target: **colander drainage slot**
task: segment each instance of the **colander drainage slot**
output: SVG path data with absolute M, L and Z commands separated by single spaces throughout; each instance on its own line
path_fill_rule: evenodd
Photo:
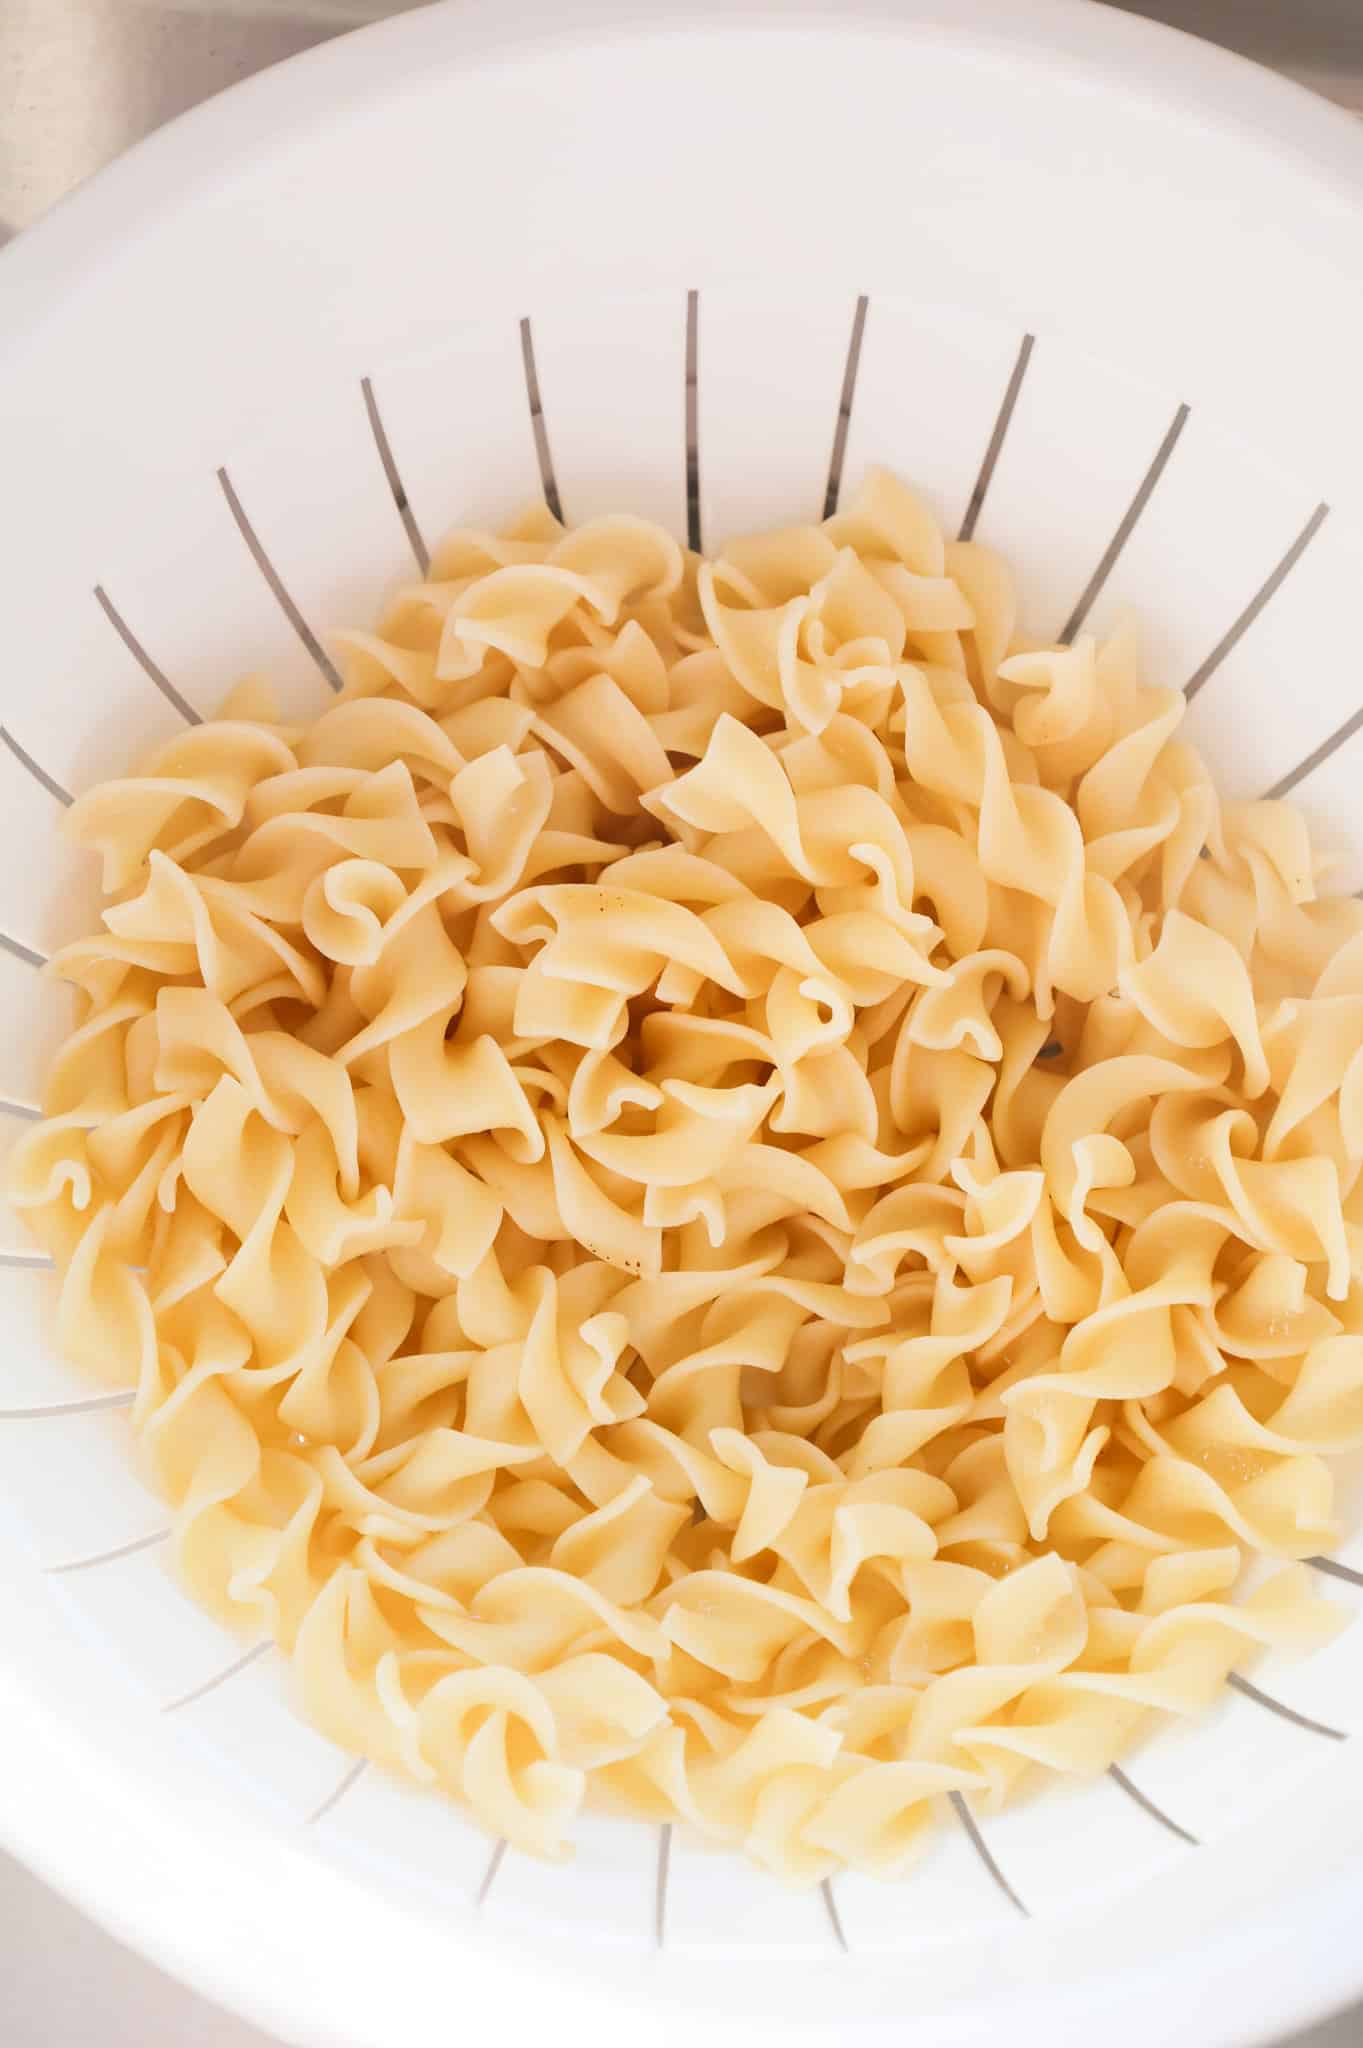
M 831 1880 L 826 1877 L 821 1883 L 820 1889 L 831 1927 L 837 1945 L 844 1954 L 850 1953 L 850 1946 L 844 1929 Z
M 1264 1692 L 1238 1674 L 1233 1673 L 1228 1676 L 1227 1684 L 1243 1696 L 1287 1722 L 1308 1732 L 1332 1741 L 1343 1742 L 1349 1739 L 1348 1732 L 1316 1720 L 1292 1708 L 1283 1702 Z
M 665 1945 L 667 1896 L 670 1871 L 672 1836 L 672 1827 L 670 1823 L 662 1823 L 659 1832 L 655 1887 L 655 1910 L 654 1921 L 656 1946 L 660 1949 Z
M 287 589 L 257 535 L 225 468 L 218 468 L 217 478 L 240 535 L 267 585 L 303 645 L 332 689 L 338 692 L 343 688 L 342 679 L 334 664 Z
M 193 1704 L 212 1693 L 229 1680 L 259 1660 L 273 1646 L 272 1639 L 264 1639 L 235 1659 L 223 1669 L 184 1693 L 163 1704 L 161 1711 L 166 1714 L 174 1713 Z
M 972 539 L 1016 408 L 1035 343 L 1035 336 L 1027 332 L 1023 337 L 958 535 L 961 542 Z
M 304 1826 L 312 1826 L 319 1822 L 334 1809 L 366 1771 L 368 1759 L 360 1758 L 351 1764 L 337 1784 L 315 1808 L 305 1816 Z
M 856 302 L 834 433 L 824 505 L 824 518 L 831 518 L 837 511 L 857 378 L 869 303 L 868 295 L 862 294 Z
M 532 430 L 544 498 L 552 514 L 562 523 L 564 516 L 551 453 L 535 357 L 530 317 L 523 317 L 520 322 L 520 341 Z
M 4 726 L 0 724 L 0 738 L 15 758 L 43 789 L 65 807 L 69 807 L 73 800 L 71 794 L 37 762 Z
M 20 1421 L 54 1419 L 127 1408 L 132 1405 L 136 1394 L 131 1390 L 67 1401 L 16 1409 L 0 1409 L 0 1421 Z
M 29 966 L 41 968 L 48 964 L 48 956 L 0 931 L 0 948 Z
M 48 1575 L 57 1576 L 92 1569 L 106 1563 L 112 1563 L 166 1541 L 172 1532 L 166 1527 L 112 1548 L 45 1568 Z
M 176 688 L 130 628 L 102 585 L 95 585 L 93 593 L 96 601 L 130 654 L 160 693 L 188 724 L 195 725 L 202 723 L 201 716 Z
M 361 391 L 370 427 L 386 480 L 406 533 L 421 576 L 425 578 L 429 575 L 430 554 L 406 491 L 380 411 L 371 378 L 366 375 L 361 381 Z
M 1120 1767 L 1114 1764 L 1109 1767 L 1108 1774 L 1124 1793 L 1149 1816 L 1188 1846 L 1194 1848 L 1201 1847 L 1200 1839 L 1175 1820 L 1126 1775 Z
M 1060 644 L 1068 645 L 1079 631 L 1104 586 L 1142 514 L 1171 457 L 1188 418 L 1190 409 L 1186 403 L 1181 403 L 1148 469 L 1090 579 L 1059 635 Z
M 687 295 L 684 366 L 685 386 L 685 458 L 688 547 L 698 554 L 702 547 L 701 511 L 700 506 L 698 360 L 699 293 L 693 289 Z
M 998 1888 L 1021 1916 L 1031 1918 L 1030 1912 L 1004 1874 L 988 1846 L 974 1816 L 961 1792 L 954 1790 L 948 1794 L 949 1801 L 980 1860 Z
M 480 1908 L 484 1905 L 503 1862 L 508 1845 L 503 1839 L 496 1842 L 475 1898 L 475 1907 Z
M 1351 1584 L 1363 1587 L 1363 1572 L 1342 1563 L 1335 1559 L 1321 1555 L 1313 1557 L 1307 1560 L 1313 1569 Z
M 1363 727 L 1363 707 L 1360 707 L 1300 763 L 1277 781 L 1265 794 L 1265 800 L 1272 801 L 1285 796 L 1327 760 Z
M 1290 547 L 1185 686 L 1185 694 L 1189 701 L 1195 697 L 1248 630 L 1293 569 L 1329 514 L 1328 504 L 1320 503 Z

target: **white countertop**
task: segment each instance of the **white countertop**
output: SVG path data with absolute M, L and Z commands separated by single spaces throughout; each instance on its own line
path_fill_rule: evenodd
M 248 0 L 0 0 L 0 242 L 35 220 L 68 190 L 150 129 L 237 79 L 379 14 L 403 11 L 397 0 Z M 3 2048 L 275 2048 L 259 2031 L 219 2011 L 138 1959 L 0 1853 L 0 2043 Z M 1131 7 L 1240 49 L 1363 112 L 1363 0 L 1149 0 Z M 1363 2008 L 1357 2008 L 1290 2044 L 1290 2048 L 1363 2048 Z

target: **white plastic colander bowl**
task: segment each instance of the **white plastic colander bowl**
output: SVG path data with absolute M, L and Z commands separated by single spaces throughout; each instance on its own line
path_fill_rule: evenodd
M 868 0 L 840 7 L 577 6 L 574 21 L 521 4 L 437 6 L 319 51 L 233 92 L 146 144 L 5 256 L 0 287 L 0 1136 L 23 1126 L 64 1010 L 34 964 L 89 916 L 90 894 L 57 833 L 62 800 L 214 703 L 243 669 L 268 668 L 299 707 L 326 700 L 326 629 L 369 620 L 418 547 L 456 519 L 497 520 L 550 480 L 569 519 L 628 506 L 716 542 L 736 527 L 813 515 L 871 459 L 888 461 L 1015 561 L 1031 630 L 1141 607 L 1159 680 L 1189 684 L 1192 732 L 1234 794 L 1294 788 L 1342 856 L 1338 887 L 1363 882 L 1360 594 L 1363 590 L 1363 130 L 1303 93 L 1201 45 L 1079 0 Z M 297 2042 L 416 2048 L 430 2042 L 804 2039 L 1047 2040 L 1214 2048 L 1270 2038 L 1363 1987 L 1363 1743 L 1363 1627 L 1306 1665 L 1263 1668 L 1213 1718 L 1149 1742 L 1120 1781 L 1054 1794 L 943 1842 L 912 1881 L 790 1894 L 741 1865 L 641 1827 L 588 1823 L 568 1869 L 500 1856 L 455 1811 L 363 1773 L 289 1715 L 273 1652 L 247 1658 L 181 1597 L 164 1570 L 164 1512 L 132 1476 L 122 1417 L 58 1360 L 50 1329 L 50 1281 L 7 1213 L 0 1262 L 0 1834 L 38 1869 L 167 1967 Z M 1357 1599 L 1363 1543 L 1339 1549 L 1334 1590 Z

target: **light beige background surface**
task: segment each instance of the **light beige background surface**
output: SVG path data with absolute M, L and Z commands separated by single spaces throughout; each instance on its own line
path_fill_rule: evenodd
M 152 128 L 234 81 L 379 14 L 404 11 L 381 0 L 20 0 L 0 0 L 0 242 L 34 221 L 71 188 Z M 217 2011 L 125 1950 L 0 1853 L 0 2048 L 274 2048 L 259 2032 Z M 1131 7 L 1228 45 L 1280 68 L 1363 113 L 1363 0 L 1147 0 Z M 1363 2008 L 1300 2037 L 1290 2048 L 1363 2048 Z M 500 2048 L 518 2048 L 509 2032 Z

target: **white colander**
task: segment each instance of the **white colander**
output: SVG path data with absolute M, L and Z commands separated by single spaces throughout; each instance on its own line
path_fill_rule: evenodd
M 817 516 L 872 458 L 891 463 L 1017 565 L 1029 629 L 1054 634 L 1140 606 L 1158 679 L 1189 686 L 1192 732 L 1233 794 L 1295 791 L 1341 856 L 1337 887 L 1362 883 L 1363 131 L 1305 94 L 1192 41 L 1075 0 L 857 0 L 855 7 L 578 6 L 462 4 L 367 30 L 240 88 L 142 147 L 0 262 L 0 1134 L 22 1129 L 65 1010 L 36 967 L 90 917 L 90 878 L 69 863 L 57 826 L 68 795 L 211 708 L 243 669 L 267 668 L 299 709 L 327 700 L 329 626 L 365 621 L 448 522 L 499 519 L 543 486 L 570 519 L 628 506 L 713 544 L 748 524 Z M 980 1821 L 959 1808 L 922 1871 L 900 1888 L 853 1878 L 798 1894 L 668 1832 L 588 1820 L 566 1869 L 498 1852 L 454 1811 L 361 1770 L 290 1715 L 275 1653 L 234 1644 L 188 1605 L 166 1575 L 163 1510 L 133 1476 L 120 1409 L 60 1363 L 50 1327 L 50 1278 L 7 1213 L 0 1248 L 0 1834 L 47 1875 L 168 1967 L 299 2043 L 737 2040 L 1063 2041 L 1211 2048 L 1269 2038 L 1363 1987 L 1363 1744 L 1363 1626 L 1305 1665 L 1263 1665 L 1203 1724 L 1154 1737 L 1120 1773 Z M 1343 1601 L 1363 1600 L 1363 1542 L 1319 1564 Z

